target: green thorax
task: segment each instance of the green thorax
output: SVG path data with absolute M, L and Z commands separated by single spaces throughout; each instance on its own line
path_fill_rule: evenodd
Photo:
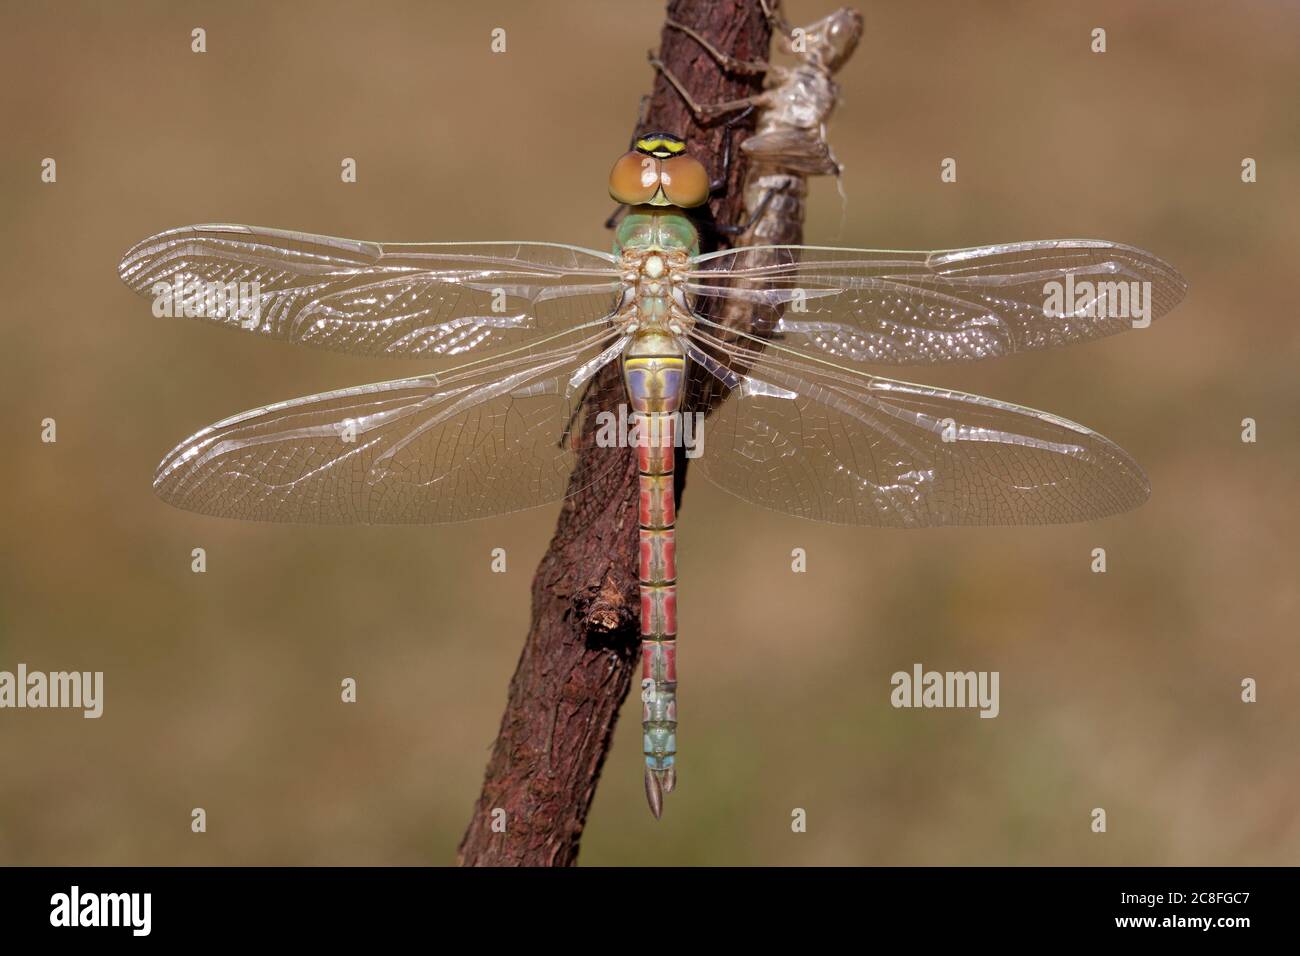
M 681 251 L 690 256 L 698 255 L 699 237 L 695 226 L 683 211 L 675 207 L 659 207 L 648 205 L 639 205 L 631 208 L 619 224 L 615 237 L 614 254 L 621 255 L 624 251 L 639 252 L 659 250 L 666 252 Z

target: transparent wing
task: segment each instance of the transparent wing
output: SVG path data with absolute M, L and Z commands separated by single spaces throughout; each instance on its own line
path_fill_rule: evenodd
M 135 291 L 154 300 L 155 313 L 198 319 L 266 336 L 360 355 L 427 358 L 475 351 L 475 356 L 518 346 L 560 329 L 596 325 L 612 311 L 620 277 L 611 255 L 569 246 L 541 243 L 376 244 L 245 225 L 193 225 L 152 236 L 132 248 L 119 263 L 119 276 Z
M 691 407 L 696 409 L 713 386 L 730 394 L 704 426 L 703 472 L 722 488 L 756 505 L 805 518 L 840 524 L 903 528 L 966 525 L 1048 524 L 1088 520 L 1134 508 L 1149 496 L 1149 486 L 1140 468 L 1121 448 L 1085 427 L 1046 413 L 956 391 L 905 383 L 803 361 L 775 342 L 759 353 L 698 331 L 690 333 L 691 358 L 706 370 L 692 378 Z
M 467 520 L 536 506 L 564 498 L 574 457 L 573 442 L 563 441 L 587 380 L 620 352 L 624 342 L 612 330 L 581 342 L 487 363 L 477 362 L 450 371 L 330 392 L 251 410 L 206 428 L 182 442 L 158 465 L 154 490 L 171 505 L 205 514 L 256 520 L 316 523 L 437 523 Z M 610 467 L 618 465 L 618 456 L 611 450 Z
M 752 332 L 808 354 L 867 364 L 926 364 L 981 359 L 1087 341 L 1147 323 L 1167 313 L 1182 299 L 1187 284 L 1171 266 L 1149 253 L 1129 246 L 1094 240 L 1055 240 L 995 245 L 939 252 L 896 252 L 791 246 L 745 247 L 697 257 L 687 288 L 698 297 L 723 299 L 733 311 L 742 304 L 753 309 Z

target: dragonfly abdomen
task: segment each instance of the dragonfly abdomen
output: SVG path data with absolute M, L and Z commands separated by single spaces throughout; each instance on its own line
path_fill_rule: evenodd
M 686 360 L 673 336 L 649 330 L 634 336 L 623 358 L 623 370 L 637 450 L 639 485 L 639 575 L 641 602 L 643 745 L 647 799 L 656 818 L 661 815 L 663 794 L 674 789 L 677 721 L 676 692 L 676 587 L 674 475 L 678 420 L 685 380 Z

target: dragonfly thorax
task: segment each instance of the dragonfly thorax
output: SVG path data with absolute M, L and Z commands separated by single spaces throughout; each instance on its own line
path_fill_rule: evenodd
M 688 216 L 679 210 L 669 207 L 640 206 L 634 206 L 620 222 L 615 236 L 614 251 L 616 255 L 662 251 L 666 253 L 680 252 L 688 257 L 698 253 L 699 238 L 697 230 Z
M 690 321 L 691 309 L 682 289 L 691 256 L 697 251 L 697 236 L 693 224 L 683 215 L 640 206 L 627 217 L 617 236 L 615 250 L 619 256 L 624 285 L 623 305 L 619 317 L 627 324 L 643 329 L 667 329 Z M 634 220 L 629 227 L 626 220 Z

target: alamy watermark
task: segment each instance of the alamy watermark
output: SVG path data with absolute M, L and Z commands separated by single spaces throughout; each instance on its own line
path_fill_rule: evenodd
M 169 283 L 161 282 L 153 284 L 152 291 L 154 297 L 152 312 L 155 317 L 206 318 L 220 320 L 234 318 L 242 328 L 257 329 L 261 320 L 261 291 L 259 282 L 203 282 L 193 280 L 186 282 L 178 275 Z
M 54 927 L 117 927 L 130 928 L 134 936 L 148 936 L 151 931 L 151 912 L 152 894 L 148 892 L 114 893 L 102 893 L 82 892 L 79 886 L 71 885 L 69 893 L 56 893 L 51 898 L 50 925 Z
M 921 663 L 915 663 L 911 672 L 899 671 L 891 676 L 892 691 L 890 698 L 892 706 L 896 708 L 978 708 L 980 718 L 996 718 L 1000 712 L 999 693 L 1000 671 L 979 671 L 953 672 L 924 671 Z
M 704 416 L 703 412 L 652 414 L 641 415 L 629 411 L 626 403 L 620 403 L 615 411 L 601 411 L 596 414 L 597 429 L 594 443 L 599 447 L 647 447 L 652 448 L 683 447 L 688 460 L 696 458 L 704 453 Z
M 1075 280 L 1073 273 L 1067 273 L 1063 282 L 1058 280 L 1047 282 L 1043 288 L 1044 301 L 1043 314 L 1049 318 L 1063 318 L 1068 317 L 1104 319 L 1117 318 L 1131 320 L 1133 328 L 1147 328 L 1152 322 L 1152 283 L 1148 281 L 1109 281 Z
M 0 671 L 0 709 L 9 708 L 62 708 L 83 710 L 83 717 L 89 719 L 99 718 L 103 712 L 103 672 L 51 672 L 29 671 L 26 664 L 18 663 L 16 672 Z

